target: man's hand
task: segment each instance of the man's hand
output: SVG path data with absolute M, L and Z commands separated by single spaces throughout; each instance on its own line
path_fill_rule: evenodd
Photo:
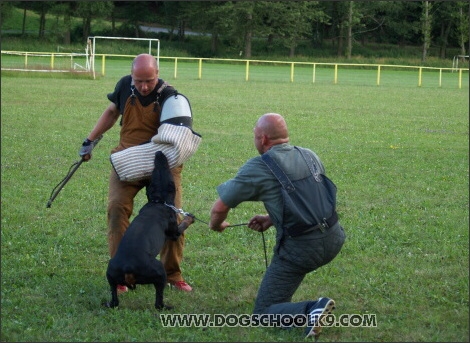
M 87 162 L 87 161 L 91 159 L 92 151 L 102 137 L 102 135 L 93 141 L 92 141 L 87 138 L 84 141 L 79 151 L 79 156 L 81 156 L 83 161 Z
M 215 202 L 211 209 L 210 214 L 210 218 L 209 227 L 213 230 L 219 232 L 223 232 L 230 224 L 224 220 L 228 217 L 227 216 L 230 209 L 227 205 L 226 206 L 223 202 L 219 197 Z
M 91 154 L 94 146 L 93 145 L 93 141 L 92 141 L 87 138 L 86 138 L 82 144 L 82 145 L 79 151 L 79 154 L 85 162 L 91 159 Z
M 218 227 L 212 226 L 209 227 L 214 231 L 221 232 L 223 232 L 229 225 L 230 227 L 230 223 L 229 223 L 225 221 L 223 221 Z
M 262 232 L 266 231 L 273 224 L 269 216 L 270 215 L 261 216 L 263 215 L 257 215 L 250 219 L 250 220 L 248 224 L 248 227 L 255 231 Z

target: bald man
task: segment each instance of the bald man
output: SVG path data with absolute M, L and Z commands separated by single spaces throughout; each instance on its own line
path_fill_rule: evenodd
M 292 297 L 307 273 L 311 272 L 328 263 L 338 254 L 345 240 L 345 233 L 338 221 L 334 204 L 329 206 L 321 195 L 315 194 L 322 186 L 326 179 L 324 167 L 317 155 L 311 150 L 290 145 L 287 124 L 281 115 L 274 113 L 267 113 L 259 118 L 254 128 L 254 144 L 260 155 L 249 160 L 241 167 L 235 177 L 217 186 L 219 197 L 213 204 L 209 226 L 213 230 L 221 232 L 230 225 L 226 220 L 230 210 L 245 201 L 260 201 L 264 203 L 267 215 L 256 215 L 249 221 L 248 226 L 255 231 L 263 232 L 273 225 L 276 229 L 276 244 L 271 262 L 260 285 L 253 310 L 254 314 L 267 314 L 275 316 L 269 325 L 274 326 L 280 323 L 282 315 L 299 316 L 306 319 L 306 336 L 319 336 L 321 329 L 321 322 L 335 307 L 335 300 L 325 297 L 292 303 Z M 308 221 L 307 225 L 300 225 L 300 217 L 308 217 L 308 213 L 301 210 L 305 206 L 299 206 L 293 210 L 284 207 L 284 200 L 281 183 L 265 161 L 267 154 L 293 183 L 301 182 L 305 191 L 312 194 L 312 199 L 320 199 L 321 204 L 314 201 L 308 202 L 305 207 L 318 206 L 318 212 L 324 212 L 325 221 L 320 223 Z M 299 215 L 292 215 L 296 210 Z M 314 164 L 308 165 L 308 160 Z
M 82 145 L 79 154 L 85 162 L 90 160 L 93 147 L 92 142 L 113 127 L 120 117 L 120 138 L 118 144 L 111 152 L 112 153 L 147 142 L 156 134 L 160 125 L 161 105 L 166 98 L 177 91 L 159 77 L 159 68 L 156 60 L 151 54 L 140 54 L 132 61 L 131 74 L 123 77 L 118 82 L 113 93 L 107 94 L 110 104 L 104 111 Z M 108 233 L 108 245 L 110 258 L 114 257 L 120 242 L 129 224 L 129 220 L 133 212 L 134 199 L 138 192 L 149 184 L 150 179 L 132 182 L 120 181 L 115 171 L 112 168 L 109 180 L 109 189 L 107 215 Z M 168 282 L 178 289 L 189 292 L 193 289 L 183 280 L 180 264 L 183 258 L 184 234 L 176 241 L 167 241 L 160 254 L 160 258 L 166 270 Z M 176 188 L 175 206 L 182 209 L 182 179 L 181 174 L 183 167 L 182 165 L 171 170 Z M 119 284 L 118 293 L 127 292 L 127 287 Z

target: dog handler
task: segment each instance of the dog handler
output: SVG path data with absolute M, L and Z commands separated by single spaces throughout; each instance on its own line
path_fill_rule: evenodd
M 113 127 L 122 114 L 120 122 L 121 126 L 119 144 L 113 149 L 111 153 L 119 151 L 148 142 L 156 134 L 160 124 L 161 107 L 164 99 L 175 92 L 175 89 L 159 78 L 159 71 L 156 59 L 152 55 L 146 54 L 137 55 L 133 61 L 130 75 L 122 77 L 117 84 L 113 93 L 108 94 L 108 98 L 111 102 L 101 115 L 96 124 L 83 143 L 79 153 L 84 161 L 88 161 L 91 157 L 93 146 L 92 142 Z M 109 192 L 107 213 L 109 254 L 111 258 L 115 255 L 119 244 L 129 224 L 129 219 L 133 212 L 134 198 L 140 190 L 148 185 L 149 179 L 131 182 L 121 181 L 112 168 L 109 180 Z M 184 240 L 184 233 L 176 241 L 167 240 L 160 254 L 161 260 L 166 270 L 168 282 L 178 289 L 189 292 L 193 289 L 184 281 L 180 267 L 183 256 Z M 171 169 L 176 188 L 175 206 L 182 209 L 182 165 Z M 118 291 L 121 293 L 127 291 L 127 286 L 121 285 Z
M 268 215 L 256 215 L 249 221 L 248 226 L 255 231 L 262 232 L 274 225 L 277 231 L 273 257 L 259 288 L 254 307 L 254 314 L 292 315 L 304 315 L 307 319 L 306 336 L 318 336 L 321 330 L 320 319 L 334 310 L 335 302 L 331 298 L 323 297 L 318 299 L 292 303 L 292 297 L 307 273 L 311 272 L 333 260 L 340 250 L 345 240 L 345 233 L 338 221 L 334 206 L 332 215 L 330 212 L 322 223 L 314 223 L 296 234 L 286 230 L 297 226 L 299 216 L 285 214 L 281 184 L 265 162 L 263 156 L 258 156 L 247 161 L 239 170 L 234 178 L 217 186 L 219 197 L 212 206 L 209 227 L 213 230 L 221 232 L 230 225 L 226 220 L 230 209 L 245 201 L 262 201 L 267 211 Z M 311 158 L 316 164 L 320 176 L 324 177 L 324 168 L 317 156 L 311 150 L 295 147 L 289 144 L 287 124 L 281 114 L 267 113 L 259 118 L 254 129 L 254 144 L 260 155 L 267 154 L 280 166 L 289 180 L 303 180 L 314 179 L 314 174 L 306 161 Z M 314 209 L 329 208 L 325 204 L 313 203 Z M 304 188 L 314 193 L 316 188 L 306 183 Z M 306 160 L 301 154 L 306 154 Z

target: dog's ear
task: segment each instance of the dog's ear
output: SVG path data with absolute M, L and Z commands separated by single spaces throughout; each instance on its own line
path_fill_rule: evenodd
M 164 202 L 173 204 L 176 191 L 175 185 L 169 166 L 168 161 L 166 157 L 161 151 L 157 151 L 155 155 L 154 165 L 155 165 L 151 178 L 151 182 L 147 188 L 147 197 L 149 201 L 154 202 L 160 203 L 164 203 Z

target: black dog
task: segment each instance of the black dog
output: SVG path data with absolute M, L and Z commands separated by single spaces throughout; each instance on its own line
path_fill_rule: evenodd
M 156 292 L 155 309 L 171 309 L 163 303 L 163 293 L 166 282 L 166 273 L 162 263 L 155 258 L 160 252 L 166 239 L 176 240 L 186 228 L 194 222 L 194 216 L 187 214 L 178 227 L 176 213 L 170 206 L 174 206 L 175 186 L 166 157 L 160 150 L 155 153 L 155 167 L 152 174 L 150 183 L 146 190 L 148 203 L 144 205 L 127 229 L 120 243 L 116 254 L 109 262 L 106 275 L 111 289 L 112 298 L 110 302 L 104 305 L 108 307 L 117 307 L 119 303 L 117 292 L 117 285 L 125 285 L 130 289 L 134 290 L 137 284 L 154 284 Z

